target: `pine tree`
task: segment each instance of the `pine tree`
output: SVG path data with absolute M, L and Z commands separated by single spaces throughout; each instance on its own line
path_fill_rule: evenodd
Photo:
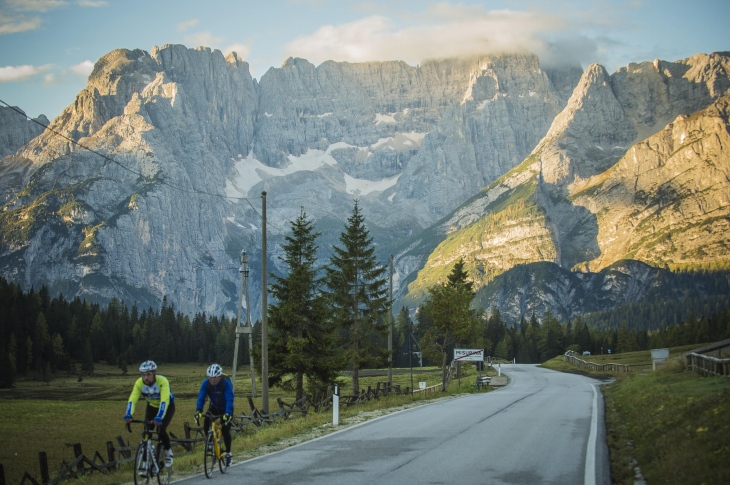
M 312 391 L 324 387 L 335 380 L 344 363 L 341 351 L 337 346 L 337 327 L 329 315 L 326 296 L 323 290 L 323 282 L 316 265 L 317 239 L 321 234 L 314 231 L 314 227 L 303 209 L 297 219 L 291 222 L 291 235 L 287 236 L 283 245 L 284 255 L 279 258 L 288 268 L 288 275 L 281 277 L 272 274 L 273 281 L 269 286 L 276 303 L 269 306 L 269 385 L 280 383 L 284 387 L 295 391 L 297 401 L 305 396 L 304 381 L 305 376 Z
M 352 379 L 353 393 L 359 393 L 359 372 L 363 365 L 383 365 L 382 359 L 387 357 L 387 348 L 382 344 L 388 328 L 384 319 L 387 309 L 387 282 L 385 277 L 386 267 L 377 264 L 374 254 L 373 242 L 366 227 L 357 201 L 355 201 L 353 213 L 348 219 L 345 231 L 338 237 L 343 247 L 333 246 L 334 254 L 326 271 L 326 284 L 330 291 L 331 304 L 335 320 L 341 329 L 347 360 L 351 363 L 353 375 Z
M 474 312 L 469 308 L 474 295 L 471 283 L 467 281 L 468 275 L 463 269 L 463 261 L 459 260 L 449 275 L 447 283 L 442 284 L 438 283 L 429 288 L 430 299 L 425 303 L 424 312 L 432 319 L 432 325 L 426 332 L 423 339 L 422 345 L 425 352 L 435 357 L 440 354 L 442 370 L 442 390 L 446 391 L 447 363 L 448 353 L 453 350 L 454 346 L 472 333 L 476 318 Z

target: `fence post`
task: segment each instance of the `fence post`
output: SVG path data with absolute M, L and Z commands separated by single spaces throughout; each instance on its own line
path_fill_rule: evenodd
M 186 441 L 191 439 L 191 433 L 190 426 L 189 422 L 185 421 L 184 424 L 184 433 Z M 193 444 L 193 447 L 195 447 L 195 444 Z
M 82 448 L 80 443 L 75 443 L 73 446 L 75 458 L 79 459 L 83 454 L 82 452 Z M 78 471 L 82 471 L 84 467 L 83 460 L 78 460 L 77 469 Z
M 107 459 L 110 464 L 113 463 L 115 468 L 117 467 L 115 455 L 115 448 L 112 441 L 108 441 L 106 442 L 107 454 Z
M 43 452 L 39 452 L 39 462 L 41 478 L 41 483 L 45 484 L 50 482 L 50 476 L 48 466 L 47 453 L 42 451 Z

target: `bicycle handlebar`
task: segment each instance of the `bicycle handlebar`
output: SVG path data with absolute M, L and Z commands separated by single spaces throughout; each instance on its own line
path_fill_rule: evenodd
M 133 423 L 139 424 L 143 424 L 146 430 L 147 430 L 151 432 L 157 432 L 155 429 L 155 425 L 154 421 L 132 419 L 128 423 L 127 421 L 126 426 L 127 428 L 130 433 L 132 432 L 131 425 Z

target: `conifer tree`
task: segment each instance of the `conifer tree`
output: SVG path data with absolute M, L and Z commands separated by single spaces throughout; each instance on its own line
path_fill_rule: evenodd
M 432 326 L 427 330 L 422 343 L 424 351 L 433 356 L 440 355 L 442 370 L 442 390 L 446 391 L 446 385 L 448 353 L 453 350 L 454 346 L 472 333 L 476 319 L 475 314 L 469 307 L 474 297 L 472 283 L 467 280 L 469 274 L 463 269 L 464 265 L 463 260 L 459 260 L 450 274 L 446 283 L 437 283 L 429 288 L 430 299 L 425 304 L 424 311 L 432 321 Z
M 310 389 L 324 387 L 335 380 L 344 363 L 341 351 L 337 345 L 337 327 L 328 312 L 326 295 L 323 291 L 323 282 L 316 265 L 317 239 L 319 235 L 302 208 L 300 214 L 291 224 L 291 235 L 287 236 L 283 245 L 284 255 L 279 258 L 287 267 L 288 275 L 280 277 L 272 274 L 273 281 L 269 286 L 276 303 L 269 305 L 269 385 L 279 383 L 285 388 L 295 391 L 297 401 L 305 396 L 304 377 L 308 380 Z
M 387 347 L 379 340 L 384 340 L 388 328 L 384 319 L 387 309 L 387 282 L 385 276 L 386 268 L 378 264 L 375 258 L 373 242 L 365 225 L 365 221 L 356 199 L 352 215 L 348 218 L 345 230 L 339 237 L 342 247 L 333 246 L 334 253 L 326 270 L 327 287 L 330 291 L 331 304 L 334 317 L 341 329 L 346 356 L 352 367 L 352 376 L 353 393 L 359 393 L 359 371 L 365 365 L 383 365 L 382 359 L 387 357 Z

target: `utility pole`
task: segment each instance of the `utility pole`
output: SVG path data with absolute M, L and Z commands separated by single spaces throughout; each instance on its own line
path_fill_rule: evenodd
M 267 306 L 267 253 L 266 230 L 267 226 L 266 211 L 266 193 L 264 190 L 262 193 L 262 334 L 261 338 L 262 352 L 262 408 L 264 412 L 268 414 L 269 410 L 269 395 L 268 372 L 268 351 Z
M 389 281 L 389 296 L 388 315 L 389 325 L 388 348 L 388 386 L 392 388 L 392 375 L 393 353 L 393 324 L 392 305 L 393 291 L 392 293 L 393 285 L 393 256 L 391 253 L 390 258 Z
M 235 333 L 236 334 L 234 351 L 233 368 L 231 382 L 235 392 L 236 374 L 238 362 L 238 358 L 239 340 L 240 336 L 243 331 L 241 324 L 242 293 L 243 291 L 244 269 L 243 262 L 246 252 L 242 251 L 241 258 L 242 265 L 239 270 L 241 274 L 241 283 L 239 286 L 239 294 L 237 318 L 237 323 Z
M 253 344 L 252 327 L 250 319 L 249 289 L 248 280 L 249 274 L 248 257 L 244 249 L 242 256 L 242 268 L 245 279 L 246 315 L 246 322 L 243 333 L 248 333 L 249 353 L 249 363 L 251 376 L 252 394 L 252 398 L 256 397 L 255 369 L 253 363 Z
M 412 398 L 414 397 L 413 380 L 413 365 L 412 361 L 413 351 L 413 343 L 412 326 L 412 322 L 409 321 L 408 325 L 409 337 L 408 345 L 409 351 L 410 378 L 411 382 L 411 392 Z

